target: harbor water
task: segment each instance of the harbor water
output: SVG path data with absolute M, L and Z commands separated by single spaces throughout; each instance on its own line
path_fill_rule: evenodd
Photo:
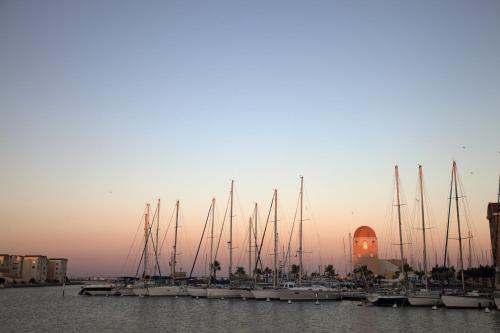
M 318 306 L 314 301 L 288 303 L 283 301 L 223 300 L 182 298 L 124 297 L 105 297 L 77 296 L 80 286 L 70 286 L 65 288 L 64 298 L 60 287 L 21 288 L 0 290 L 0 332 L 275 332 L 279 331 L 288 332 L 452 332 L 500 332 L 500 312 L 496 310 L 487 313 L 483 310 L 465 310 L 440 308 L 436 311 L 429 308 L 359 306 L 357 301 L 337 301 L 321 302 Z

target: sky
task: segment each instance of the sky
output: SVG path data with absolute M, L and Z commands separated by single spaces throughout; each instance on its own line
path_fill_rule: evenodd
M 258 202 L 262 231 L 274 188 L 278 190 L 278 226 L 281 246 L 287 246 L 299 192 L 299 176 L 303 174 L 306 188 L 304 234 L 306 267 L 310 271 L 331 262 L 339 272 L 345 271 L 344 243 L 359 225 L 369 225 L 375 230 L 387 257 L 394 257 L 394 167 L 398 163 L 401 176 L 406 234 L 416 249 L 419 245 L 418 216 L 415 212 L 418 164 L 423 165 L 427 198 L 436 256 L 442 257 L 452 161 L 456 160 L 466 199 L 462 200 L 474 238 L 475 252 L 482 254 L 490 249 L 486 211 L 487 202 L 496 201 L 500 168 L 500 2 L 494 1 L 196 1 L 0 1 L 0 253 L 35 254 L 69 258 L 69 276 L 135 274 L 133 258 L 140 245 L 140 234 L 134 239 L 146 203 L 154 204 L 161 197 L 160 234 L 165 234 L 176 200 L 180 200 L 179 265 L 183 270 L 190 269 L 212 197 L 216 198 L 217 231 L 223 216 L 231 179 L 235 180 L 234 257 L 238 265 L 246 265 L 246 232 L 254 203 Z M 170 228 L 160 258 L 167 271 L 173 234 Z M 226 228 L 221 252 L 222 272 L 227 271 Z M 266 245 L 264 259 L 270 266 L 272 248 Z M 196 273 L 203 273 L 203 263 L 197 263 Z M 200 255 L 205 259 L 206 237 Z M 452 257 L 456 252 L 456 241 L 452 241 Z M 295 235 L 291 250 L 297 249 Z

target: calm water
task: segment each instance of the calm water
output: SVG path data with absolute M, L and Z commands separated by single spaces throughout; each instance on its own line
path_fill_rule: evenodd
M 278 301 L 269 302 L 233 300 L 217 300 L 182 298 L 92 297 L 77 296 L 78 286 L 66 287 L 66 296 L 62 297 L 60 287 L 29 288 L 0 290 L 0 332 L 173 332 L 216 331 L 251 332 L 292 331 L 343 332 L 347 331 L 366 332 L 444 332 L 500 332 L 500 312 L 494 311 L 487 313 L 477 310 L 453 310 L 441 309 L 437 310 L 414 308 L 385 308 L 370 306 L 357 307 L 356 302 L 344 301 L 323 302 L 319 305 L 309 302 L 295 302 L 291 304 Z

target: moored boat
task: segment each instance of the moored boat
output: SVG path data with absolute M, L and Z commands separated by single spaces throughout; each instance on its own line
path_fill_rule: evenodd
M 408 303 L 412 306 L 431 306 L 429 307 L 443 305 L 441 298 L 441 294 L 439 291 L 427 290 L 420 290 L 422 291 L 413 292 L 408 295 Z
M 257 289 L 251 290 L 251 292 L 254 298 L 258 300 L 267 300 L 267 299 L 271 300 L 275 300 L 280 299 L 280 293 L 283 289 L 266 288 L 262 288 L 264 289 Z
M 469 292 L 462 294 L 454 294 L 442 295 L 442 300 L 444 304 L 447 308 L 484 308 L 488 307 L 491 308 L 494 306 L 495 302 L 493 298 L 491 298 L 489 294 L 474 292 Z
M 395 306 L 393 305 L 401 306 L 407 304 L 407 297 L 404 292 L 376 292 L 367 294 L 367 299 L 371 304 L 381 306 Z
M 207 288 L 195 287 L 189 287 L 188 286 L 187 291 L 191 297 L 207 298 Z
M 81 287 L 81 289 L 78 294 L 80 295 L 95 296 L 112 296 L 119 295 L 119 293 L 114 284 L 97 284 L 95 285 L 88 285 Z
M 311 286 L 296 287 L 285 289 L 281 289 L 279 292 L 280 300 L 337 300 L 341 299 L 341 293 L 337 290 L 317 285 L 313 285 Z
M 225 298 L 223 299 L 230 298 L 241 298 L 240 291 L 239 289 L 227 288 L 207 288 L 207 298 L 214 299 L 218 299 Z
M 173 297 L 190 296 L 190 295 L 186 287 L 180 286 L 153 286 L 148 288 L 148 295 L 151 296 L 168 296 Z

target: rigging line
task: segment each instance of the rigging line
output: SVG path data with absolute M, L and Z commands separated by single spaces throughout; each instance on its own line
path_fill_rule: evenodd
M 170 228 L 176 209 L 174 204 L 174 207 L 172 211 L 172 215 L 171 216 L 168 224 L 164 235 L 161 243 L 160 250 L 163 249 L 164 243 L 168 234 L 168 232 Z
M 317 227 L 315 215 L 313 209 L 310 198 L 308 194 L 308 191 L 306 186 L 305 185 L 303 191 L 305 194 L 306 200 L 308 205 L 309 205 L 310 216 L 313 223 L 318 243 L 319 247 L 319 262 L 321 266 L 323 264 L 322 253 L 322 242 L 320 237 L 319 234 L 318 225 Z M 306 205 L 306 209 L 307 211 L 307 207 Z
M 228 199 L 224 215 L 218 240 L 214 257 L 214 262 L 216 261 L 221 240 L 227 214 L 229 206 L 230 201 L 230 197 L 229 195 Z
M 142 219 L 144 218 L 145 214 L 145 212 L 144 211 L 139 221 L 139 223 L 136 231 L 132 242 L 130 246 L 126 257 L 121 269 L 121 275 L 124 275 L 125 265 L 126 267 L 127 262 L 132 250 L 134 244 L 137 237 L 138 232 L 142 224 Z
M 259 248 L 258 254 L 257 261 L 261 261 L 261 252 L 263 245 L 264 240 L 269 220 L 271 214 L 274 201 L 275 198 L 273 194 L 273 196 L 270 206 L 266 222 L 264 230 L 261 241 L 261 244 Z M 257 263 L 255 263 L 255 265 L 254 272 L 257 268 Z M 262 266 L 262 261 L 261 263 L 261 268 Z
M 157 207 L 154 213 L 152 218 L 152 222 L 148 227 L 148 239 L 151 239 L 152 247 L 153 245 L 153 250 L 155 253 L 156 255 L 157 251 L 157 246 L 155 246 L 155 243 L 153 237 L 152 230 L 153 232 L 154 218 L 156 217 L 157 209 Z M 161 272 L 158 273 L 161 275 Z M 147 258 L 144 259 L 147 260 Z M 158 262 L 157 263 L 158 265 Z M 158 268 L 159 270 L 159 267 Z
M 156 206 L 152 219 L 152 221 L 151 225 L 149 229 L 150 237 L 151 235 L 151 240 L 153 245 L 153 249 L 155 254 L 156 264 L 155 271 L 158 270 L 158 273 L 161 277 L 161 273 L 158 258 L 158 245 L 157 243 L 155 247 L 155 242 L 153 238 L 152 231 L 152 229 L 154 225 L 155 218 L 157 218 L 158 206 Z
M 447 221 L 446 236 L 445 243 L 444 258 L 444 262 L 443 267 L 447 267 L 447 263 L 448 247 L 449 231 L 450 225 L 451 212 L 453 187 L 453 170 L 452 168 L 451 176 L 451 180 L 449 198 L 448 214 Z
M 213 204 L 211 204 L 208 212 L 205 224 L 200 240 L 198 247 L 193 263 L 189 276 L 189 280 L 192 276 L 192 275 L 197 259 L 200 249 L 202 241 L 203 241 L 205 232 L 210 216 L 211 212 L 213 208 Z
M 286 267 L 287 263 L 288 265 L 292 264 L 288 262 L 288 259 L 290 255 L 290 251 L 291 245 L 296 219 L 297 214 L 299 205 L 300 203 L 300 198 L 298 198 L 297 201 L 296 207 L 292 224 L 288 245 L 285 258 L 284 264 Z

